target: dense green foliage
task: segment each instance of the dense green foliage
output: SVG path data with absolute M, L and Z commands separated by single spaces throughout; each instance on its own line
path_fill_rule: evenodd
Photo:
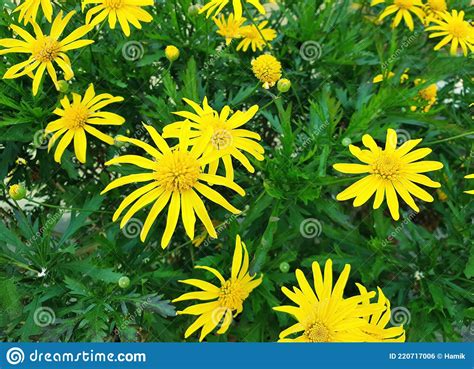
M 473 127 L 469 104 L 473 102 L 472 57 L 451 57 L 444 51 L 437 52 L 419 24 L 414 37 L 403 25 L 392 31 L 388 22 L 381 25 L 372 21 L 379 11 L 362 2 L 308 0 L 280 1 L 280 9 L 271 13 L 270 25 L 279 33 L 271 51 L 282 63 L 285 77 L 293 82 L 287 94 L 261 89 L 249 66 L 255 54 L 235 51 L 236 41 L 226 48 L 211 19 L 187 13 L 191 0 L 156 1 L 152 21 L 126 39 L 119 30 L 110 31 L 108 26 L 91 35 L 97 43 L 71 53 L 76 76 L 69 90 L 82 94 L 91 82 L 98 92 L 126 98 L 110 110 L 127 118 L 123 127 L 107 127 L 107 132 L 149 140 L 140 122 L 152 124 L 159 130 L 176 119 L 171 112 L 186 109 L 182 97 L 200 101 L 205 95 L 216 110 L 226 105 L 241 109 L 257 103 L 262 108 L 248 127 L 263 135 L 266 161 L 254 162 L 256 174 L 249 174 L 240 166 L 235 179 L 248 192 L 244 198 L 236 196 L 230 202 L 246 212 L 233 217 L 222 208 L 212 207 L 212 218 L 220 224 L 218 240 L 206 239 L 198 248 L 190 242 L 180 225 L 171 245 L 163 251 L 159 244 L 166 218 L 160 217 L 145 243 L 127 236 L 111 218 L 125 192 L 118 189 L 104 196 L 98 195 L 119 170 L 124 173 L 131 168 L 106 168 L 103 163 L 119 153 L 134 151 L 133 147 L 108 146 L 90 139 L 86 165 L 78 163 L 69 147 L 60 166 L 38 142 L 39 134 L 52 119 L 52 113 L 61 97 L 47 77 L 37 97 L 31 95 L 31 78 L 0 81 L 0 176 L 4 185 L 0 198 L 0 339 L 11 341 L 180 341 L 192 318 L 173 314 L 188 305 L 168 302 L 189 289 L 176 281 L 186 278 L 210 279 L 206 272 L 192 269 L 196 265 L 211 265 L 228 274 L 236 235 L 241 234 L 253 256 L 251 270 L 264 272 L 264 281 L 245 302 L 244 310 L 224 336 L 208 335 L 208 341 L 276 341 L 281 330 L 289 326 L 290 319 L 271 310 L 286 300 L 279 287 L 295 285 L 294 269 L 309 271 L 311 262 L 332 259 L 339 273 L 347 262 L 353 267 L 347 293 L 356 293 L 355 281 L 372 290 L 380 286 L 394 307 L 405 307 L 411 314 L 406 326 L 408 341 L 459 341 L 468 334 L 472 340 L 474 255 L 472 197 L 462 192 L 474 187 L 464 176 L 473 172 Z M 432 203 L 420 203 L 421 213 L 414 215 L 402 204 L 402 219 L 393 222 L 385 204 L 376 212 L 370 203 L 358 208 L 335 200 L 336 194 L 355 180 L 332 169 L 334 162 L 355 162 L 342 140 L 358 144 L 366 132 L 383 144 L 387 128 L 393 128 L 412 138 L 424 138 L 422 146 L 434 149 L 429 160 L 441 160 L 445 168 L 429 174 L 432 179 L 441 182 L 444 195 L 430 189 L 436 200 Z M 420 88 L 441 81 L 446 83 L 438 92 L 438 101 L 428 113 L 409 110 Z M 0 38 L 11 37 L 12 3 L 6 1 L 0 15 Z M 24 182 L 30 201 L 15 202 L 8 197 L 7 186 Z M 35 312 L 41 306 L 53 309 L 55 321 L 43 327 L 35 323 Z M 135 61 L 123 57 L 124 46 L 135 40 L 144 50 Z M 169 67 L 163 48 L 171 43 L 180 49 L 181 57 Z M 10 66 L 25 59 L 21 53 L 2 56 L 0 75 Z M 303 220 L 317 219 L 315 237 L 304 237 L 300 229 Z M 305 41 L 318 42 L 317 58 L 302 57 L 301 48 Z M 380 84 L 372 84 L 373 77 L 382 72 L 383 64 L 396 75 Z M 449 6 L 467 11 L 467 20 L 474 16 L 469 0 L 455 0 Z M 61 1 L 64 10 L 80 9 L 77 1 Z M 84 23 L 83 16 L 74 16 L 70 30 Z M 401 85 L 399 76 L 408 68 L 409 80 Z M 135 215 L 144 222 L 146 209 Z M 26 165 L 16 164 L 17 158 L 25 158 Z M 415 87 L 415 78 L 427 81 Z M 199 224 L 197 235 L 205 231 Z

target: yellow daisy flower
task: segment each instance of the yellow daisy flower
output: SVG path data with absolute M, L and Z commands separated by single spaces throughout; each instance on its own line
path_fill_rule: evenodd
M 243 304 L 253 290 L 261 284 L 263 276 L 257 277 L 249 275 L 249 256 L 245 245 L 241 240 L 237 235 L 230 278 L 226 280 L 219 271 L 213 268 L 205 266 L 196 266 L 197 269 L 203 269 L 213 274 L 219 281 L 222 286 L 219 287 L 205 281 L 197 279 L 186 279 L 179 282 L 190 285 L 201 289 L 201 291 L 186 293 L 173 300 L 173 303 L 181 301 L 194 300 L 202 300 L 209 301 L 188 307 L 185 310 L 176 312 L 180 315 L 198 315 L 199 317 L 188 328 L 185 333 L 185 338 L 187 338 L 199 329 L 201 329 L 199 340 L 200 342 L 213 330 L 220 324 L 222 324 L 216 334 L 222 334 L 226 332 L 235 317 L 243 311 Z
M 207 231 L 203 231 L 203 232 L 199 234 L 193 239 L 192 243 L 195 247 L 199 247 L 200 246 L 205 242 L 208 237 L 208 235 Z
M 438 196 L 438 198 L 441 202 L 445 202 L 448 198 L 448 195 L 443 191 L 439 189 L 437 189 L 436 192 Z
M 141 173 L 124 176 L 113 181 L 101 192 L 102 194 L 121 186 L 133 183 L 146 182 L 152 182 L 134 191 L 124 199 L 113 216 L 113 222 L 117 220 L 126 207 L 132 205 L 119 224 L 122 229 L 134 214 L 147 205 L 154 202 L 141 231 L 140 238 L 144 241 L 154 221 L 169 202 L 169 207 L 166 225 L 161 241 L 161 247 L 166 248 L 175 232 L 180 212 L 186 233 L 190 239 L 194 239 L 196 216 L 201 220 L 211 237 L 218 237 L 205 206 L 198 193 L 234 214 L 241 212 L 233 206 L 218 192 L 203 183 L 204 182 L 227 187 L 244 196 L 245 192 L 242 188 L 230 180 L 220 176 L 203 173 L 202 167 L 216 160 L 218 155 L 204 155 L 205 144 L 198 143 L 188 150 L 190 145 L 189 126 L 182 129 L 178 147 L 171 149 L 163 138 L 152 126 L 144 125 L 151 137 L 156 147 L 136 139 L 119 136 L 116 141 L 131 143 L 141 148 L 154 158 L 152 160 L 136 155 L 126 155 L 115 158 L 105 163 L 106 165 L 123 164 L 132 164 L 149 171 L 145 173 Z
M 24 21 L 24 25 L 28 24 L 28 22 L 34 22 L 37 16 L 40 5 L 44 15 L 48 22 L 52 22 L 53 9 L 52 5 L 51 0 L 24 0 L 23 3 L 18 6 L 13 12 L 20 12 L 18 20 L 20 22 Z
M 282 76 L 282 67 L 280 62 L 272 55 L 265 54 L 258 57 L 251 62 L 252 66 L 252 70 L 255 76 L 263 83 L 263 88 L 268 89 L 274 86 Z
M 257 49 L 261 51 L 265 46 L 269 42 L 275 39 L 277 35 L 276 31 L 270 28 L 265 28 L 269 21 L 264 21 L 259 24 L 258 28 L 254 25 L 244 26 L 240 28 L 240 34 L 243 39 L 238 45 L 236 49 L 237 51 L 242 50 L 246 53 L 250 46 L 252 50 L 255 53 Z
M 419 187 L 416 183 L 435 188 L 442 186 L 421 173 L 442 169 L 443 163 L 436 161 L 418 161 L 432 152 L 428 147 L 410 151 L 423 140 L 421 139 L 407 141 L 397 149 L 397 134 L 395 130 L 388 129 L 386 139 L 385 149 L 380 148 L 369 134 L 365 134 L 362 138 L 362 143 L 370 150 L 363 150 L 353 145 L 349 145 L 350 153 L 365 164 L 334 164 L 333 168 L 342 173 L 357 174 L 367 173 L 367 175 L 337 195 L 337 201 L 344 201 L 354 198 L 353 206 L 358 207 L 365 203 L 375 194 L 373 208 L 378 209 L 386 197 L 391 216 L 396 220 L 400 218 L 397 194 L 415 211 L 419 213 L 419 209 L 412 197 L 412 195 L 424 201 L 431 202 L 435 199 L 427 192 Z
M 432 19 L 441 19 L 441 14 L 443 14 L 446 10 L 447 12 L 447 5 L 445 0 L 427 0 L 427 2 L 425 3 L 423 8 L 426 16 L 424 24 L 427 25 L 431 23 Z
M 450 53 L 452 55 L 456 55 L 458 46 L 459 44 L 463 51 L 464 56 L 467 56 L 469 48 L 471 54 L 474 50 L 474 28 L 468 21 L 464 20 L 464 11 L 452 10 L 451 14 L 448 12 L 440 13 L 441 19 L 432 19 L 433 22 L 437 24 L 426 28 L 427 31 L 436 31 L 428 36 L 429 38 L 442 37 L 444 38 L 434 47 L 434 50 L 438 50 L 447 44 L 451 42 Z
M 391 79 L 395 74 L 395 73 L 390 71 L 387 75 L 379 74 L 374 77 L 372 82 L 375 84 L 376 83 L 380 83 L 385 79 Z
M 239 111 L 231 115 L 231 110 L 229 106 L 225 106 L 222 110 L 220 114 L 208 105 L 207 96 L 203 101 L 202 107 L 190 100 L 184 99 L 193 109 L 195 113 L 183 111 L 173 113 L 186 119 L 186 121 L 180 121 L 166 126 L 163 131 L 163 137 L 168 138 L 174 137 L 175 138 L 179 137 L 184 126 L 188 124 L 188 119 L 191 123 L 190 144 L 195 146 L 199 142 L 205 146 L 204 151 L 205 155 L 220 155 L 217 159 L 209 164 L 209 174 L 214 175 L 218 168 L 221 159 L 224 164 L 227 178 L 233 181 L 234 173 L 232 157 L 242 164 L 249 172 L 254 173 L 254 168 L 243 152 L 248 153 L 261 162 L 264 158 L 264 148 L 253 140 L 261 140 L 261 138 L 257 133 L 241 128 L 254 117 L 258 110 L 258 106 L 254 105 L 245 112 Z
M 141 7 L 154 5 L 154 0 L 82 0 L 82 12 L 88 4 L 97 4 L 86 13 L 86 23 L 94 26 L 102 22 L 107 18 L 111 29 L 115 29 L 116 23 L 118 21 L 125 35 L 129 37 L 131 32 L 129 23 L 136 27 L 137 29 L 141 29 L 142 27 L 140 22 L 150 23 L 154 18 L 146 11 Z
M 403 326 L 401 326 L 386 328 L 391 318 L 390 301 L 385 296 L 380 288 L 378 288 L 378 304 L 382 306 L 383 310 L 377 312 L 365 318 L 368 322 L 370 326 L 365 329 L 366 333 L 373 336 L 376 342 L 405 342 L 406 338 Z M 367 290 L 363 285 L 356 283 L 361 295 L 364 296 L 362 303 L 365 307 L 370 305 L 370 299 Z
M 298 306 L 286 305 L 272 308 L 277 311 L 289 314 L 296 319 L 297 323 L 282 331 L 279 336 L 279 342 L 372 342 L 376 340 L 371 334 L 365 332 L 371 330 L 367 318 L 373 314 L 382 312 L 386 308 L 378 304 L 362 304 L 362 302 L 375 296 L 375 291 L 345 299 L 343 296 L 350 272 L 350 265 L 346 264 L 340 276 L 333 287 L 333 279 L 332 262 L 329 258 L 325 263 L 324 278 L 318 262 L 312 262 L 312 269 L 314 281 L 314 286 L 310 285 L 303 272 L 298 268 L 295 274 L 299 286 L 293 286 L 293 291 L 283 286 L 281 291 Z
M 408 68 L 406 68 L 400 77 L 400 83 L 402 84 L 408 80 L 409 79 L 409 75 L 408 73 L 410 69 Z
M 201 226 L 202 230 L 197 236 L 196 235 L 192 241 L 192 244 L 196 247 L 200 247 L 207 239 L 208 241 L 209 235 L 205 227 L 202 227 Z M 226 220 L 225 222 L 221 222 L 214 220 L 212 220 L 212 224 L 216 229 L 216 231 L 219 235 L 221 227 L 226 227 Z
M 35 37 L 23 29 L 15 25 L 10 26 L 23 40 L 16 38 L 0 39 L 0 46 L 7 48 L 0 51 L 0 55 L 11 53 L 20 53 L 31 54 L 31 56 L 25 61 L 9 68 L 3 76 L 4 79 L 12 79 L 27 75 L 33 76 L 32 73 L 36 69 L 36 73 L 33 78 L 33 95 L 37 94 L 43 75 L 46 69 L 57 89 L 59 88 L 56 72 L 52 62 L 54 62 L 64 71 L 64 80 L 69 80 L 73 78 L 74 74 L 72 69 L 70 60 L 65 52 L 75 49 L 81 48 L 94 42 L 93 40 L 78 40 L 91 30 L 91 26 L 82 26 L 78 28 L 62 40 L 59 39 L 68 23 L 75 12 L 71 11 L 63 19 L 61 11 L 58 15 L 51 26 L 50 35 L 44 35 L 40 27 L 34 21 L 32 24 L 34 28 Z
M 425 15 L 422 8 L 423 6 L 421 0 L 394 0 L 392 5 L 387 6 L 383 12 L 379 15 L 379 20 L 382 20 L 389 15 L 396 13 L 392 26 L 393 28 L 397 27 L 403 18 L 405 23 L 410 30 L 410 31 L 414 31 L 414 24 L 413 19 L 411 13 L 415 14 L 423 23 Z
M 214 13 L 214 16 L 218 15 L 223 9 L 231 0 L 210 0 L 199 10 L 199 14 L 206 12 L 206 16 L 208 19 L 210 15 Z M 239 19 L 242 17 L 243 7 L 242 7 L 244 0 L 232 0 L 233 8 L 233 12 L 235 15 L 235 19 Z M 259 0 L 245 0 L 246 3 L 250 4 L 256 8 L 261 14 L 265 14 L 265 10 L 263 6 Z
M 57 140 L 62 136 L 57 146 L 54 157 L 55 161 L 60 163 L 63 154 L 68 145 L 74 140 L 75 155 L 82 164 L 86 162 L 87 141 L 86 132 L 110 145 L 114 144 L 114 139 L 95 128 L 94 125 L 121 125 L 125 122 L 124 118 L 114 113 L 99 111 L 106 106 L 112 103 L 124 101 L 123 97 L 114 97 L 109 94 L 102 94 L 96 95 L 92 83 L 83 96 L 73 93 L 71 102 L 66 95 L 61 101 L 62 108 L 56 108 L 53 113 L 59 116 L 60 118 L 48 124 L 45 131 L 47 133 L 54 133 L 48 144 L 48 152 Z
M 471 175 L 467 175 L 463 178 L 470 179 L 474 179 L 474 174 L 469 174 Z M 464 191 L 465 193 L 474 195 L 474 190 L 467 190 L 469 191 Z
M 395 73 L 390 71 L 390 72 L 383 74 L 379 74 L 374 77 L 372 82 L 375 84 L 378 83 L 380 83 L 386 79 L 387 80 L 393 78 L 395 75 Z M 409 75 L 408 74 L 409 68 L 406 68 L 400 77 L 400 83 L 402 84 L 409 79 Z
M 417 97 L 415 99 L 416 102 L 419 102 L 422 107 L 423 112 L 428 112 L 431 108 L 437 101 L 437 93 L 438 89 L 436 84 L 430 84 L 425 88 L 421 89 L 418 93 Z M 415 86 L 426 81 L 419 79 L 414 80 Z M 417 111 L 418 106 L 414 105 L 411 107 L 411 111 Z
M 226 20 L 224 16 L 222 15 L 219 17 L 214 18 L 214 22 L 215 22 L 218 28 L 217 33 L 222 36 L 226 39 L 226 45 L 229 45 L 233 39 L 237 39 L 242 37 L 240 32 L 240 28 L 246 19 L 242 18 L 238 19 L 233 16 L 235 15 L 231 13 Z

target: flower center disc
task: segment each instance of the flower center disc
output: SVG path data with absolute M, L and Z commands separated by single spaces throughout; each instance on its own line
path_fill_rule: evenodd
M 437 11 L 444 11 L 447 9 L 446 2 L 443 0 L 429 0 L 428 3 L 429 6 L 432 10 Z
M 435 98 L 436 98 L 437 93 L 437 89 L 436 85 L 431 85 L 426 88 L 419 91 L 419 96 L 425 100 L 429 101 Z
M 372 173 L 380 176 L 384 179 L 395 180 L 400 172 L 401 164 L 399 159 L 391 156 L 383 155 L 376 160 L 372 166 Z
M 319 322 L 316 322 L 304 331 L 304 336 L 311 342 L 329 342 L 331 337 L 329 329 L 323 324 Z
M 251 40 L 257 40 L 261 38 L 261 36 L 256 27 L 252 26 L 251 27 L 247 27 L 243 32 L 242 30 L 242 35 L 246 38 L 250 39 Z
M 244 300 L 248 297 L 248 293 L 242 289 L 239 282 L 235 280 L 231 279 L 226 281 L 224 285 L 221 287 L 218 300 L 220 302 L 221 306 L 226 307 L 232 310 L 236 310 L 241 308 Z
M 414 6 L 414 1 L 412 0 L 395 0 L 394 3 L 397 7 L 404 9 L 409 9 Z
M 38 61 L 43 63 L 47 63 L 52 61 L 56 58 L 60 48 L 59 42 L 56 40 L 48 36 L 46 36 L 37 40 L 33 48 L 33 57 Z
M 468 37 L 469 33 L 469 26 L 467 22 L 456 20 L 455 20 L 450 24 L 449 29 L 450 33 L 455 37 L 464 39 Z
M 168 191 L 177 191 L 181 192 L 186 191 L 194 187 L 198 180 L 201 170 L 200 166 L 197 160 L 188 153 L 186 152 L 175 151 L 160 160 L 158 169 L 156 171 L 157 181 Z
M 70 108 L 65 111 L 65 117 L 64 115 L 65 120 L 69 123 L 69 129 L 75 130 L 80 129 L 84 127 L 89 116 L 89 111 L 84 105 L 80 104 L 72 104 Z
M 105 0 L 105 6 L 110 9 L 120 9 L 123 5 L 123 0 Z
M 213 146 L 216 150 L 223 150 L 231 146 L 233 141 L 233 137 L 231 133 L 231 132 L 226 129 L 216 129 L 213 134 L 211 138 L 211 142 Z

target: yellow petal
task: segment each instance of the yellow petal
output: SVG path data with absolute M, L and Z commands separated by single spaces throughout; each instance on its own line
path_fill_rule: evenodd
M 359 164 L 347 164 L 343 163 L 341 164 L 334 164 L 333 167 L 336 170 L 343 173 L 352 174 L 358 174 L 365 173 L 369 172 L 371 166 Z
M 173 192 L 171 199 L 170 204 L 168 211 L 167 221 L 165 230 L 161 240 L 161 247 L 166 249 L 176 228 L 179 216 L 180 210 L 180 197 L 179 192 Z
M 155 174 L 151 173 L 142 173 L 138 174 L 135 174 L 124 176 L 113 181 L 100 193 L 103 194 L 111 190 L 124 185 L 136 182 L 143 182 L 150 181 L 155 179 Z
M 56 149 L 54 156 L 54 160 L 59 163 L 61 162 L 61 159 L 64 152 L 67 147 L 71 142 L 74 136 L 74 131 L 70 130 L 68 130 L 61 139 Z
M 152 225 L 158 216 L 164 208 L 168 202 L 171 196 L 171 191 L 165 191 L 155 202 L 150 211 L 147 217 L 141 232 L 140 237 L 141 241 L 144 242 Z
M 367 183 L 367 185 L 359 191 L 359 193 L 354 200 L 353 205 L 354 207 L 358 207 L 366 203 L 372 196 L 377 190 L 380 186 L 382 184 L 383 180 L 377 177 L 373 176 L 369 176 L 370 179 L 371 177 L 371 181 Z
M 123 200 L 117 209 L 114 213 L 112 219 L 115 222 L 120 216 L 120 215 L 126 207 L 127 207 L 140 197 L 153 189 L 160 185 L 156 182 L 152 182 L 135 190 L 123 199 Z
M 387 181 L 386 186 L 386 196 L 389 209 L 393 219 L 398 221 L 400 217 L 399 212 L 399 205 L 397 195 L 392 183 Z
M 423 173 L 441 169 L 442 167 L 443 169 L 443 165 L 441 162 L 435 161 L 420 161 L 422 162 L 411 163 L 405 166 L 406 170 L 412 173 Z
M 193 240 L 194 238 L 195 225 L 196 219 L 194 211 L 192 204 L 192 196 L 190 191 L 185 191 L 181 193 L 181 212 L 183 224 L 186 232 L 190 239 Z
M 194 188 L 207 198 L 217 204 L 223 207 L 234 214 L 239 214 L 242 212 L 236 208 L 232 205 L 220 194 L 216 191 L 209 187 L 201 183 L 196 183 L 194 187 Z
M 241 241 L 240 236 L 237 236 L 235 245 L 235 249 L 234 251 L 232 264 L 231 275 L 233 279 L 237 278 L 237 277 L 239 273 L 242 261 L 242 257 L 243 253 L 242 249 L 242 245 Z
M 110 165 L 123 164 L 132 164 L 145 169 L 155 170 L 158 168 L 158 164 L 155 162 L 138 155 L 124 155 L 112 159 L 106 162 L 105 165 L 110 166 Z
M 192 191 L 191 195 L 193 199 L 193 206 L 197 216 L 201 220 L 210 236 L 214 238 L 217 238 L 217 234 L 208 213 L 204 205 L 204 204 L 197 194 L 193 191 Z
M 86 161 L 87 141 L 84 129 L 80 129 L 75 132 L 74 137 L 74 145 L 75 153 L 77 158 L 81 163 L 85 163 Z

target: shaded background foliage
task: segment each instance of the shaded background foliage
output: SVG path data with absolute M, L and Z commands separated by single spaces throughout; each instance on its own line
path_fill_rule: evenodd
M 285 76 L 294 84 L 289 93 L 279 96 L 258 86 L 249 66 L 254 54 L 235 52 L 236 43 L 225 47 L 211 20 L 188 14 L 190 0 L 158 1 L 152 11 L 155 20 L 126 39 L 119 30 L 109 31 L 108 26 L 90 34 L 97 42 L 72 54 L 75 77 L 69 90 L 82 94 L 91 82 L 97 91 L 125 97 L 125 101 L 110 108 L 128 120 L 122 127 L 111 126 L 107 133 L 128 135 L 147 140 L 141 121 L 159 128 L 174 121 L 172 111 L 184 110 L 183 96 L 198 101 L 206 95 L 216 110 L 226 105 L 240 109 L 256 104 L 263 108 L 249 126 L 263 136 L 267 160 L 255 163 L 256 174 L 249 174 L 241 167 L 235 181 L 247 190 L 247 196 L 231 201 L 246 212 L 237 218 L 216 207 L 211 212 L 219 227 L 219 239 L 212 240 L 201 234 L 203 242 L 198 249 L 186 237 L 180 227 L 166 251 L 158 246 L 165 220 L 158 220 L 145 244 L 121 231 L 110 219 L 124 194 L 118 189 L 103 197 L 98 194 L 118 173 L 127 173 L 128 167 L 105 169 L 104 162 L 121 152 L 135 150 L 131 147 L 107 146 L 96 140 L 90 140 L 86 165 L 79 165 L 69 149 L 60 166 L 36 144 L 61 96 L 47 78 L 40 93 L 33 98 L 30 79 L 2 80 L 0 87 L 0 175 L 4 185 L 23 182 L 36 202 L 14 203 L 2 189 L 0 233 L 0 340 L 81 341 L 181 341 L 190 317 L 176 317 L 169 301 L 184 292 L 177 280 L 205 274 L 192 268 L 196 264 L 216 266 L 229 272 L 235 236 L 240 233 L 254 256 L 251 270 L 265 273 L 264 282 L 245 303 L 244 310 L 224 336 L 208 335 L 208 341 L 276 341 L 279 331 L 290 323 L 287 317 L 275 314 L 270 309 L 284 301 L 280 286 L 295 284 L 294 269 L 300 267 L 309 272 L 311 262 L 332 258 L 339 272 L 347 262 L 353 266 L 347 292 L 357 292 L 354 283 L 360 281 L 371 289 L 381 286 L 394 307 L 408 308 L 410 318 L 406 325 L 408 341 L 454 341 L 472 339 L 474 254 L 472 229 L 473 215 L 472 198 L 462 192 L 474 186 L 462 177 L 472 171 L 473 148 L 472 137 L 472 58 L 450 57 L 444 52 L 433 52 L 433 43 L 419 27 L 414 36 L 406 29 L 374 24 L 377 12 L 366 2 L 305 0 L 280 2 L 280 10 L 271 13 L 270 25 L 279 32 L 271 51 L 283 64 Z M 421 204 L 422 211 L 416 216 L 403 206 L 401 221 L 392 221 L 385 206 L 374 212 L 369 204 L 355 209 L 348 203 L 337 203 L 334 195 L 354 180 L 337 174 L 331 167 L 336 162 L 352 160 L 342 140 L 358 143 L 366 132 L 384 143 L 386 128 L 399 129 L 413 138 L 424 137 L 423 145 L 433 148 L 432 159 L 442 161 L 445 168 L 429 176 L 442 183 L 443 194 L 432 191 L 437 201 Z M 409 106 L 420 89 L 439 80 L 447 83 L 438 93 L 438 102 L 429 113 L 411 112 Z M 0 38 L 11 37 L 12 3 L 5 0 L 0 17 Z M 46 306 L 54 311 L 55 321 L 43 327 L 37 324 L 36 310 Z M 181 56 L 171 67 L 164 57 L 164 47 L 170 43 L 180 48 Z M 84 18 L 76 1 L 60 1 L 61 8 L 78 10 L 70 29 L 82 24 Z M 302 45 L 309 40 L 322 46 L 316 58 L 302 57 Z M 372 78 L 381 72 L 384 64 L 397 75 L 379 85 L 372 84 Z M 317 220 L 315 237 L 304 237 L 300 227 L 309 219 Z M 131 40 L 142 48 L 136 61 L 123 56 Z M 12 54 L 2 58 L 0 75 L 11 65 L 22 60 L 22 55 Z M 450 7 L 467 10 L 467 20 L 473 16 L 468 0 L 450 1 Z M 400 85 L 399 76 L 409 67 L 410 81 Z M 117 282 L 126 275 L 132 281 L 126 289 Z M 422 77 L 427 83 L 414 87 L 413 79 Z M 18 157 L 26 158 L 26 166 L 14 163 Z M 142 210 L 136 217 L 143 222 L 146 213 Z

